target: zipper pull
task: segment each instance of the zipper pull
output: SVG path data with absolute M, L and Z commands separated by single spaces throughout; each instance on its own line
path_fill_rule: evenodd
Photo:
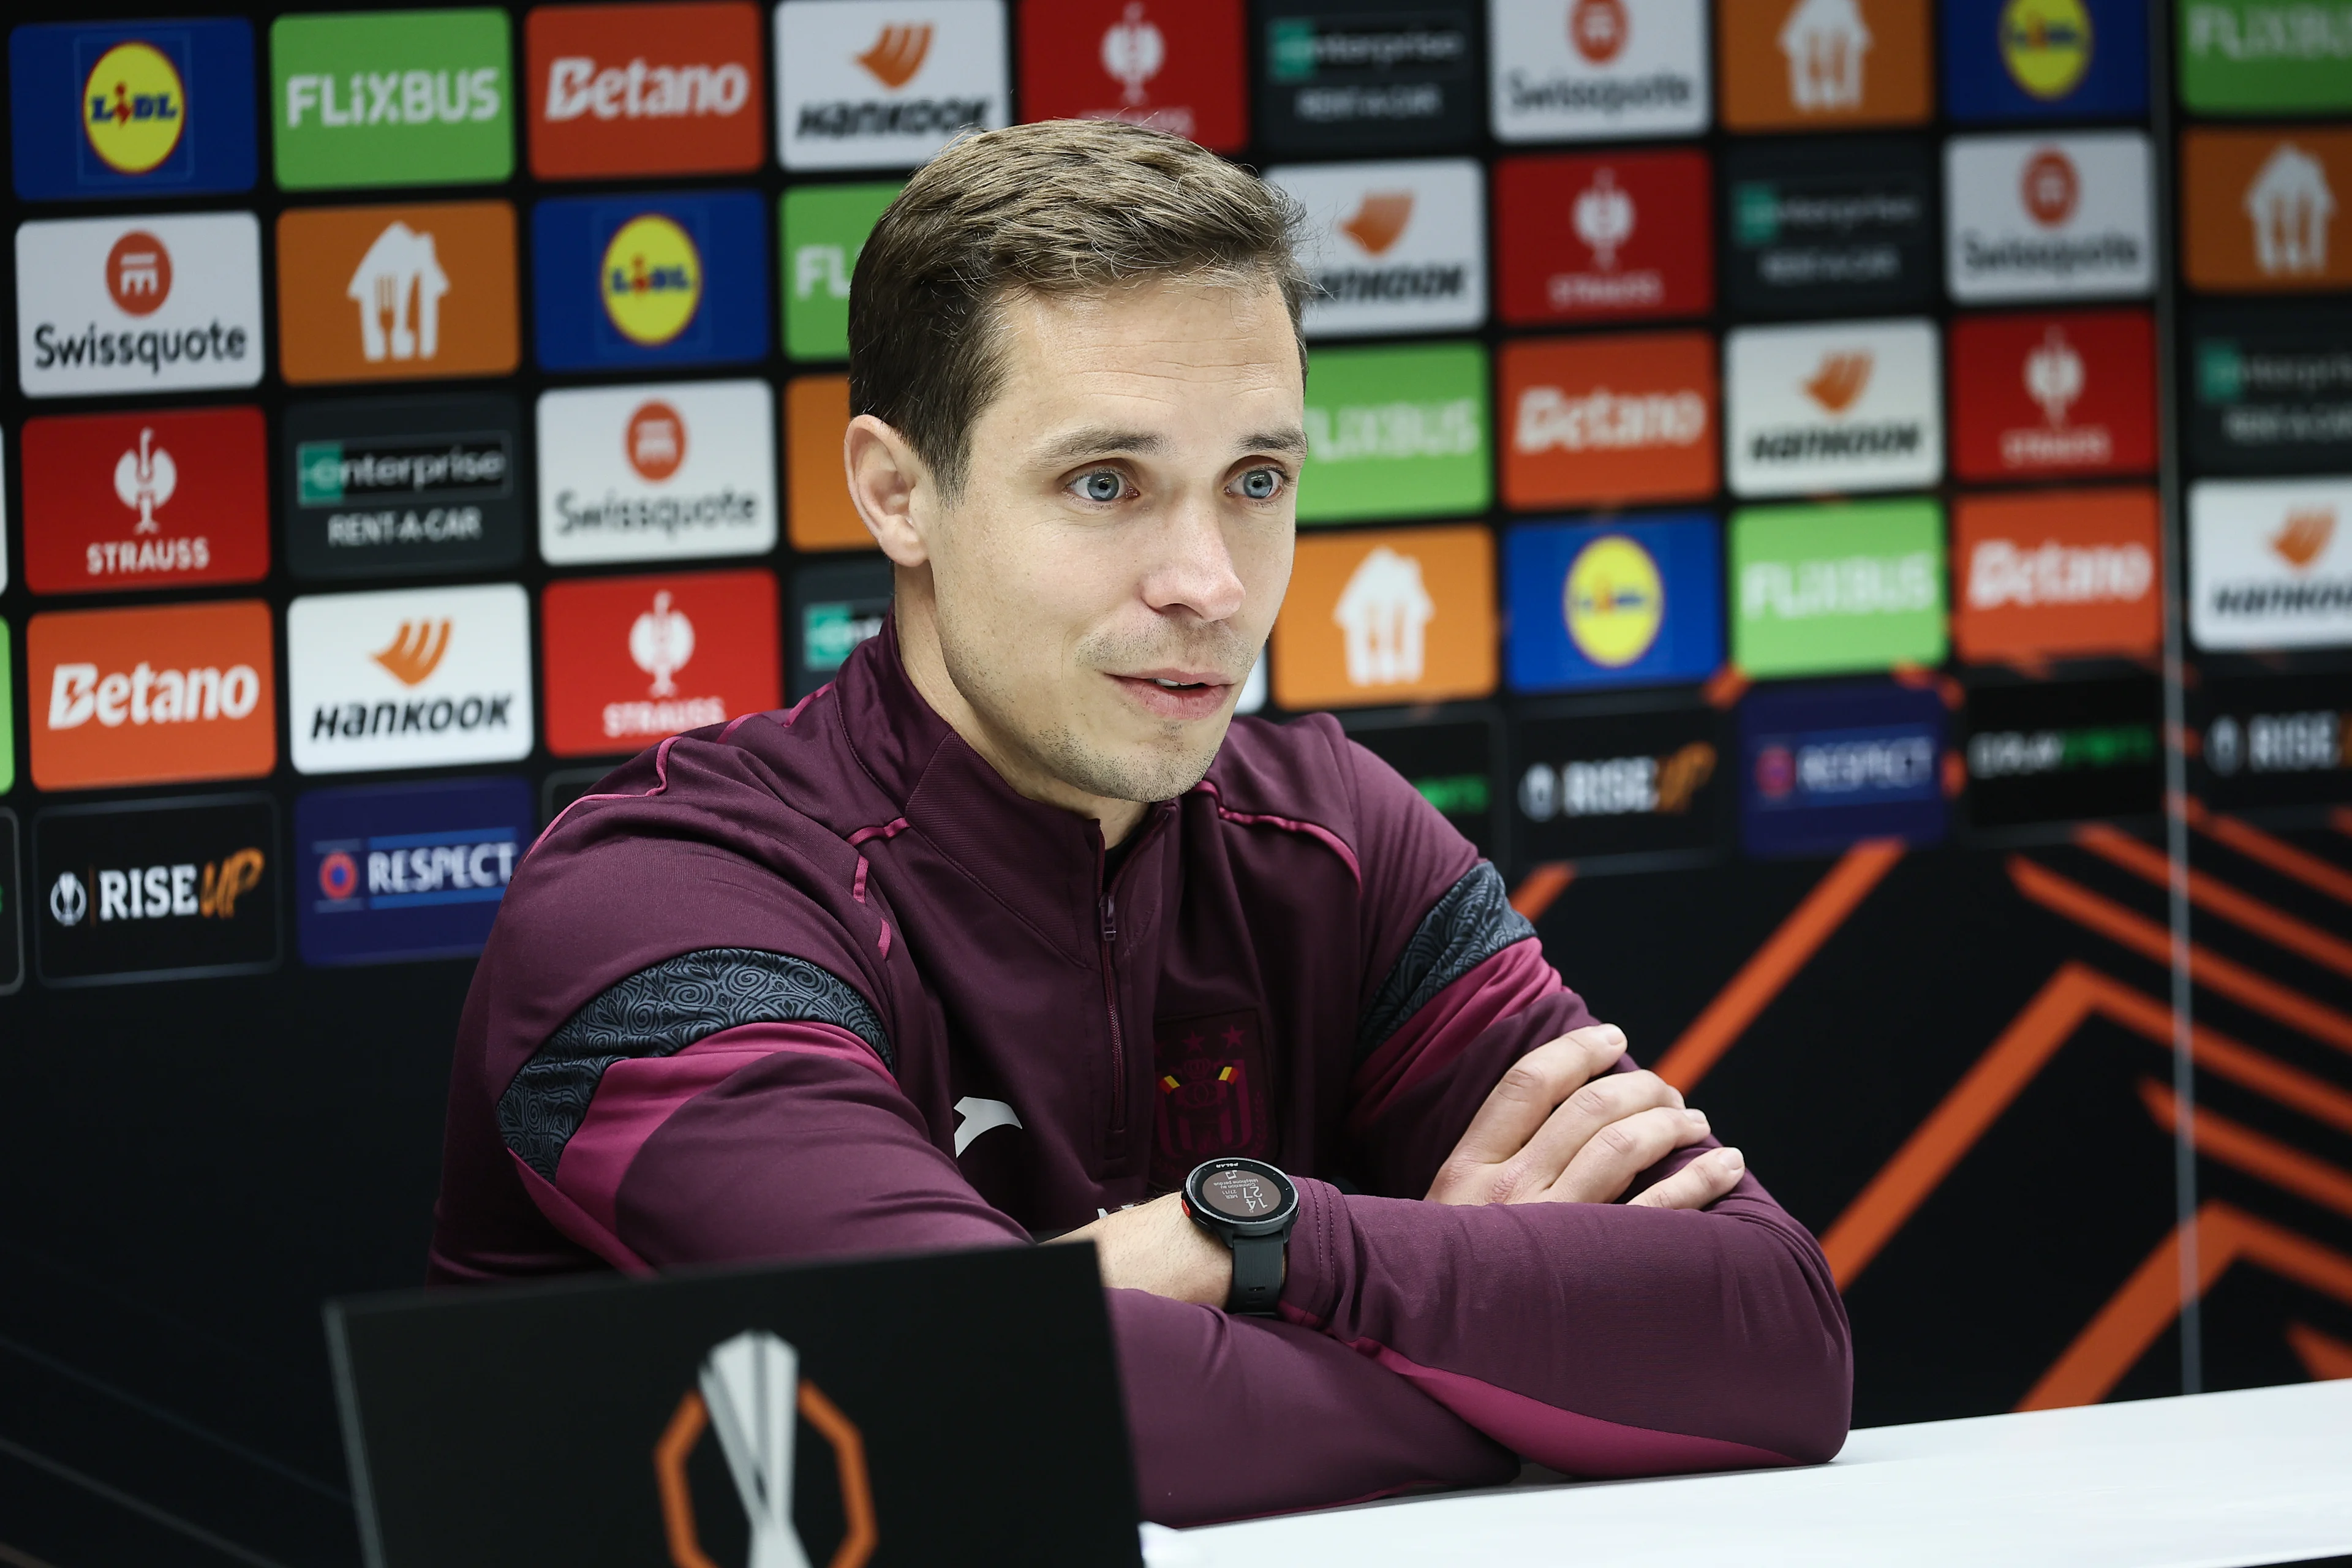
M 1107 944 L 1115 943 L 1117 935 L 1115 914 L 1115 901 L 1112 895 L 1106 893 L 1101 900 L 1101 939 Z

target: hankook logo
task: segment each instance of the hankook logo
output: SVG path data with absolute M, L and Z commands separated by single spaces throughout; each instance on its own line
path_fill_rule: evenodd
M 1732 489 L 1745 496 L 1932 485 L 1943 473 L 1937 336 L 1925 321 L 1737 329 L 1729 335 L 1727 356 L 1728 388 L 1727 447 Z
M 493 583 L 475 586 L 302 597 L 292 602 L 287 616 L 293 758 L 297 771 L 311 774 L 514 760 L 530 753 L 534 730 L 526 601 L 520 586 Z
M 1003 14 L 997 0 L 804 0 L 777 11 L 778 140 L 782 162 L 788 168 L 887 168 L 919 164 L 960 132 L 1004 124 L 1008 114 Z
M 1474 161 L 1465 159 L 1278 167 L 1268 171 L 1267 180 L 1298 200 L 1307 212 L 1309 240 L 1302 258 L 1318 285 L 1307 306 L 1303 323 L 1309 337 L 1475 327 L 1486 319 L 1484 173 Z

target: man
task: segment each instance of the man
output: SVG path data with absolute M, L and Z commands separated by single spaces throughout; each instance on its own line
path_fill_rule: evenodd
M 1578 1475 L 1622 1475 L 1825 1460 L 1843 1441 L 1851 1393 L 1846 1320 L 1820 1251 L 1667 1085 L 1623 1059 L 1623 1038 L 1566 991 L 1489 867 L 1399 777 L 1319 716 L 1280 727 L 1230 716 L 1287 584 L 1305 434 L 1293 210 L 1256 179 L 1177 139 L 1120 124 L 1048 122 L 965 140 L 918 174 L 875 228 L 853 284 L 849 489 L 897 575 L 894 619 L 811 699 L 668 741 L 618 771 L 544 834 L 515 879 L 467 1001 L 456 1065 L 432 1274 L 440 1281 L 1087 1238 L 1099 1249 L 1148 1516 L 1180 1524 L 1510 1477 L 1523 1456 Z M 1236 1237 L 1215 1192 L 1297 1206 L 1286 1237 Z

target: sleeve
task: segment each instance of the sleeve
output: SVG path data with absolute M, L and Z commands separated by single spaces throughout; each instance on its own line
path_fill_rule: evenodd
M 1851 1415 L 1851 1357 L 1846 1314 L 1816 1241 L 1749 1176 L 1704 1212 L 1679 1212 L 1618 1205 L 1438 1205 L 1419 1200 L 1487 1093 L 1521 1055 L 1593 1018 L 1545 959 L 1531 926 L 1510 908 L 1500 877 L 1385 765 L 1362 753 L 1357 771 L 1369 949 L 1377 956 L 1360 1024 L 1346 1126 L 1366 1196 L 1302 1182 L 1302 1216 L 1291 1246 L 1284 1311 L 1399 1373 L 1497 1442 L 1568 1474 L 1617 1476 L 1826 1460 L 1842 1446 Z M 1710 1138 L 1638 1177 L 1638 1192 L 1717 1143 Z
M 557 1037 L 527 1066 L 499 1105 L 509 1149 L 542 1211 L 574 1238 L 624 1268 L 653 1270 L 693 1264 L 1029 1244 L 1022 1227 L 982 1199 L 927 1133 L 858 1012 L 795 968 L 794 1004 L 760 1008 L 771 1017 L 697 1032 L 714 1019 L 633 976 L 624 1009 L 586 1011 L 605 1023 L 590 1038 Z M 1494 1483 L 1510 1478 L 1517 1463 L 1505 1448 L 1404 1381 L 1322 1332 L 1278 1321 L 1248 1320 L 1127 1289 L 1106 1292 L 1124 1387 L 1140 1498 L 1148 1519 L 1176 1526 L 1347 1501 L 1423 1487 Z M 702 979 L 687 995 L 748 994 L 755 983 L 740 973 Z M 800 963 L 768 953 L 765 967 Z

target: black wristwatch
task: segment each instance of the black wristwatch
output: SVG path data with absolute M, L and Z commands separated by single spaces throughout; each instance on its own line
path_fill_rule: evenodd
M 1187 1177 L 1180 1196 L 1189 1217 L 1233 1250 L 1233 1280 L 1227 1303 L 1229 1312 L 1273 1315 L 1284 1283 L 1286 1240 L 1299 1211 L 1297 1189 L 1284 1173 L 1265 1162 L 1230 1156 L 1200 1163 Z

